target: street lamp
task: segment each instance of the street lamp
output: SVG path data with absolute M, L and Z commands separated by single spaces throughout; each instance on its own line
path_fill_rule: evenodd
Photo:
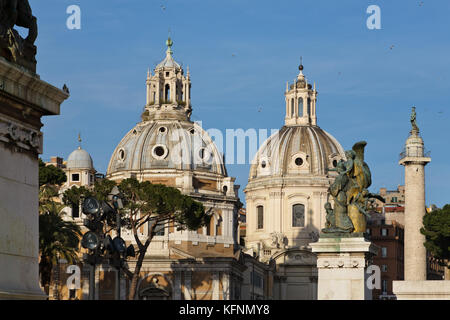
M 118 209 L 123 209 L 122 195 L 116 185 L 108 196 L 108 200 L 112 202 L 112 207 L 108 202 L 104 201 L 100 202 L 95 197 L 88 197 L 84 200 L 82 208 L 83 212 L 87 217 L 83 222 L 89 231 L 84 234 L 81 243 L 83 248 L 89 249 L 89 253 L 83 256 L 84 261 L 90 264 L 90 278 L 89 299 L 94 301 L 95 275 L 95 265 L 99 263 L 103 258 L 109 259 L 109 264 L 117 269 L 116 288 L 116 299 L 120 301 L 120 270 L 126 258 L 130 256 L 134 257 L 135 253 L 134 246 L 130 244 L 127 248 L 125 241 L 121 237 L 121 218 Z M 116 217 L 116 236 L 113 240 L 110 235 L 106 234 L 104 228 L 105 221 L 112 221 Z

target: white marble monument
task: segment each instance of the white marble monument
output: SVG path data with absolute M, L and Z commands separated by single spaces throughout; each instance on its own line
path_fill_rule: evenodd
M 58 115 L 60 111 L 60 105 L 69 95 L 65 92 L 41 80 L 37 74 L 10 62 L 0 56 L 0 222 L 0 299 L 43 299 L 47 297 L 39 287 L 38 264 L 39 247 L 38 240 L 38 155 L 42 153 L 43 143 L 43 136 L 40 130 L 42 126 L 41 117 L 47 115 Z

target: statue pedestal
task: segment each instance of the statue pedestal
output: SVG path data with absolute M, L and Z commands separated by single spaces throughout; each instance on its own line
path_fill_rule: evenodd
M 39 79 L 39 76 L 25 69 L 8 62 L 0 57 L 0 222 L 0 299 L 45 299 L 46 297 L 39 285 L 38 254 L 39 256 L 38 203 L 39 182 L 38 177 L 38 155 L 42 153 L 41 117 L 45 115 L 57 115 L 60 111 L 60 104 L 68 97 L 66 93 Z
M 428 280 L 426 281 L 393 281 L 393 292 L 396 296 L 398 300 L 450 300 L 450 280 Z
M 366 286 L 366 280 L 370 275 L 366 275 L 366 268 L 371 257 L 377 253 L 377 247 L 363 237 L 335 236 L 321 234 L 318 242 L 310 243 L 312 250 L 317 256 L 318 280 L 318 300 L 372 300 L 372 291 Z

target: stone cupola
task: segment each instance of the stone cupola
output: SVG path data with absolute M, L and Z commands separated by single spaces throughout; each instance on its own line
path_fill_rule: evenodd
M 169 37 L 166 43 L 167 47 L 165 59 L 158 64 L 154 70 L 154 72 L 148 71 L 146 83 L 147 87 L 147 100 L 144 112 L 142 118 L 144 121 L 151 120 L 170 119 L 177 120 L 189 120 L 192 110 L 190 102 L 190 94 L 191 84 L 189 70 L 187 70 L 187 74 L 185 77 L 183 68 L 174 60 L 172 48 L 173 42 Z
M 305 126 L 312 125 L 317 125 L 316 109 L 317 93 L 314 83 L 314 89 L 308 82 L 302 72 L 304 68 L 300 63 L 298 76 L 294 79 L 294 83 L 289 85 L 287 81 L 285 94 L 286 100 L 286 109 L 285 126 L 296 126 L 301 125 Z

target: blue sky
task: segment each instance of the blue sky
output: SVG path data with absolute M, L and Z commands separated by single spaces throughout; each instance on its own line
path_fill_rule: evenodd
M 448 37 L 450 2 L 445 0 L 364 1 L 360 0 L 325 1 L 299 1 L 231 0 L 227 1 L 185 0 L 48 0 L 42 1 L 30 0 L 34 15 L 38 17 L 39 28 L 37 70 L 42 79 L 58 87 L 68 84 L 72 96 L 62 105 L 61 115 L 44 118 L 44 160 L 56 155 L 66 158 L 77 146 L 77 134 L 81 132 L 84 148 L 92 155 L 97 171 L 105 173 L 112 152 L 121 139 L 139 120 L 145 100 L 146 71 L 164 58 L 165 42 L 170 27 L 175 60 L 191 67 L 193 120 L 202 120 L 204 129 L 251 128 L 280 128 L 284 122 L 284 92 L 286 81 L 292 82 L 298 71 L 299 57 L 303 56 L 304 72 L 310 82 L 316 81 L 319 94 L 317 107 L 318 125 L 336 137 L 345 149 L 350 149 L 355 141 L 367 140 L 366 158 L 373 175 L 373 192 L 382 187 L 393 189 L 404 182 L 404 171 L 397 161 L 410 129 L 409 115 L 412 105 L 417 107 L 418 123 L 427 148 L 431 151 L 432 162 L 426 168 L 427 204 L 443 205 L 450 202 L 450 136 L 448 124 L 450 120 L 450 42 Z M 74 4 L 80 6 L 82 15 L 82 30 L 68 30 L 66 8 Z M 247 184 L 249 165 L 228 165 L 229 174 L 236 177 L 241 187 L 240 198 L 244 201 L 243 189 Z M 381 8 L 381 30 L 370 30 L 366 28 L 367 7 L 374 4 Z

